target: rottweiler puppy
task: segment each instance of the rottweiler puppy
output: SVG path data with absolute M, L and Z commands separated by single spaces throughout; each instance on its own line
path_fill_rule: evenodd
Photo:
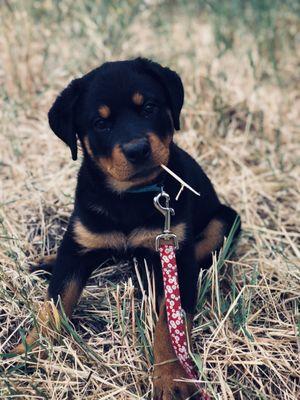
M 162 215 L 154 208 L 153 199 L 160 186 L 171 196 L 171 205 L 177 213 L 172 218 L 171 231 L 177 235 L 180 249 L 176 253 L 182 305 L 188 317 L 190 331 L 195 306 L 199 269 L 211 266 L 211 253 L 219 250 L 238 215 L 231 207 L 221 204 L 209 179 L 193 158 L 173 142 L 174 130 L 180 130 L 180 114 L 184 99 L 184 90 L 180 77 L 172 70 L 147 59 L 139 58 L 130 61 L 108 62 L 69 84 L 56 99 L 49 112 L 49 124 L 54 133 L 69 146 L 73 160 L 77 160 L 77 144 L 78 138 L 83 150 L 83 160 L 78 175 L 74 209 L 69 221 L 68 227 L 56 256 L 49 260 L 45 268 L 53 268 L 47 297 L 57 302 L 59 298 L 66 314 L 70 317 L 85 285 L 93 270 L 110 258 L 145 258 L 154 270 L 158 303 L 158 319 L 155 332 L 154 349 L 154 399 L 184 399 L 195 392 L 194 385 L 173 380 L 187 376 L 178 361 L 174 361 L 175 356 L 171 343 L 167 325 L 160 258 L 155 248 L 155 239 L 162 231 L 164 221 Z M 191 186 L 201 193 L 200 198 L 188 190 L 183 191 L 178 201 L 174 201 L 181 185 L 162 169 L 161 164 L 165 164 Z M 27 342 L 31 344 L 37 339 L 37 332 L 33 329 L 27 337 Z M 15 351 L 21 352 L 25 349 L 21 344 Z

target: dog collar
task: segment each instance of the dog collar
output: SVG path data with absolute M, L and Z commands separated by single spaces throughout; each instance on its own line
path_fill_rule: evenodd
M 131 189 L 130 189 L 125 192 L 130 193 L 137 193 L 154 192 L 161 192 L 162 184 L 151 184 L 153 185 L 144 186 L 139 188 Z

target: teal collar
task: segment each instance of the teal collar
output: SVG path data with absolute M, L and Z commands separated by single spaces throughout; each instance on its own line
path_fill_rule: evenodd
M 161 190 L 162 185 L 157 183 L 152 185 L 144 186 L 139 188 L 131 189 L 127 190 L 126 193 L 137 193 L 154 192 L 160 192 Z

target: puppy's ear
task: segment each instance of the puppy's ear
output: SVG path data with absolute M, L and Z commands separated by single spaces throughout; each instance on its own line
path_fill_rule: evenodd
M 150 75 L 160 82 L 160 83 L 164 88 L 171 108 L 171 112 L 175 129 L 178 130 L 180 129 L 180 115 L 181 109 L 183 105 L 184 99 L 184 90 L 182 82 L 178 74 L 167 67 L 163 67 L 159 64 L 150 60 L 142 58 L 138 58 L 136 61 L 142 66 L 142 70 Z
M 70 147 L 71 152 L 73 161 L 77 159 L 77 139 L 74 121 L 74 110 L 75 104 L 79 96 L 80 92 L 80 79 L 75 79 L 66 87 L 56 99 L 54 103 L 49 111 L 48 116 L 49 124 L 54 133 Z

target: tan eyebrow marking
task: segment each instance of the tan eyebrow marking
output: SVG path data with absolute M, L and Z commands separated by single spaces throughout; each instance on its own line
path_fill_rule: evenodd
M 138 92 L 137 92 L 133 94 L 132 99 L 133 103 L 137 105 L 142 105 L 144 101 L 144 98 L 142 94 Z
M 109 107 L 105 105 L 103 105 L 99 107 L 98 111 L 101 117 L 103 118 L 107 118 L 109 117 L 111 112 Z

